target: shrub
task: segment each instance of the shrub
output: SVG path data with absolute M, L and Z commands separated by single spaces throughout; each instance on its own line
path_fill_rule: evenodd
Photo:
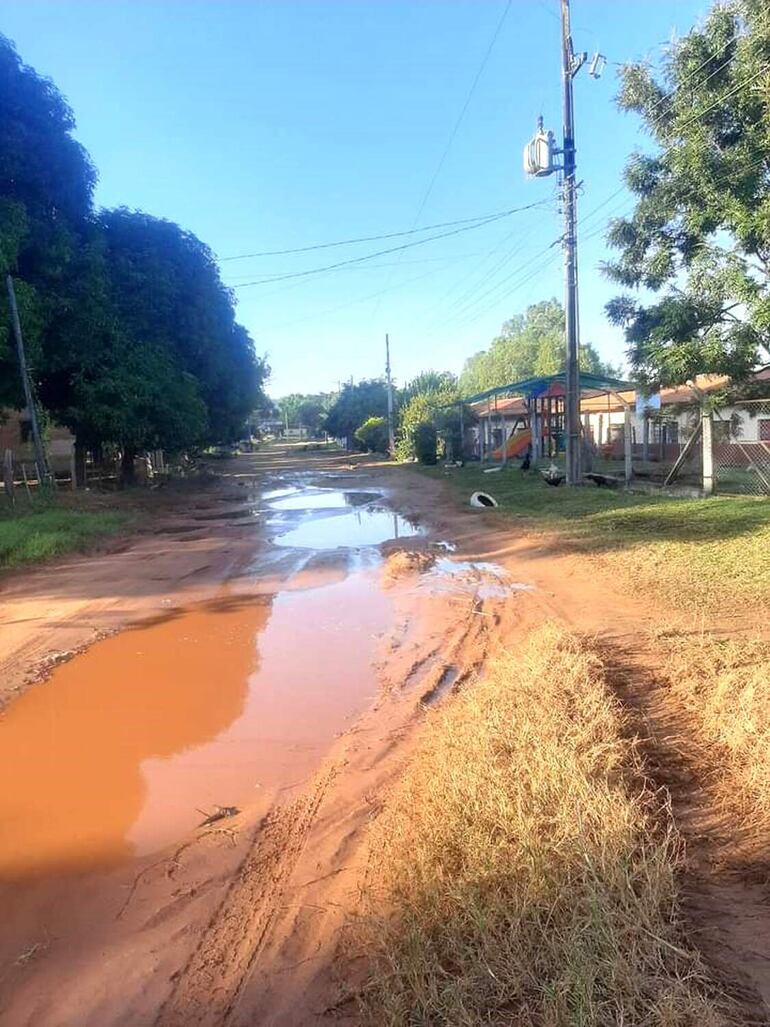
M 387 420 L 383 417 L 369 417 L 354 433 L 355 438 L 368 452 L 387 453 L 389 446 L 389 438 Z
M 415 454 L 420 463 L 434 466 L 437 462 L 437 432 L 435 426 L 428 422 L 424 422 L 417 425 L 413 431 L 413 442 Z

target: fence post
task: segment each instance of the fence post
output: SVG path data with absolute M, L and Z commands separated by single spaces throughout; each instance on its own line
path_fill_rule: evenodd
M 649 414 L 647 408 L 645 407 L 643 418 L 643 444 L 642 459 L 645 464 L 649 461 L 649 454 L 650 422 Z
M 7 448 L 4 453 L 3 462 L 3 478 L 5 487 L 6 495 L 11 506 L 15 504 L 13 472 L 13 451 Z
M 633 476 L 632 463 L 632 446 L 631 423 L 631 409 L 628 403 L 624 403 L 624 476 L 626 485 L 630 484 Z
M 713 463 L 713 421 L 711 412 L 704 405 L 701 410 L 702 436 L 702 487 L 704 495 L 708 496 L 713 494 L 714 488 Z

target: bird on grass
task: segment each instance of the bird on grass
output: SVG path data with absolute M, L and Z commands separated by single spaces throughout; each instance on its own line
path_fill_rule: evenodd
M 528 449 L 525 454 L 521 462 L 521 472 L 528 472 L 531 467 L 531 449 Z
M 547 485 L 558 487 L 565 479 L 566 475 L 560 470 L 556 464 L 552 462 L 546 470 L 541 471 L 542 476 Z

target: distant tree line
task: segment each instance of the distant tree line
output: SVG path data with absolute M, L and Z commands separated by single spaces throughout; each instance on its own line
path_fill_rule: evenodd
M 464 395 L 470 396 L 488 389 L 533 377 L 551 375 L 564 370 L 566 357 L 565 336 L 565 316 L 562 304 L 554 299 L 530 305 L 523 314 L 519 314 L 504 323 L 499 335 L 494 338 L 488 349 L 480 351 L 467 360 L 460 377 L 460 388 Z M 612 365 L 603 361 L 590 343 L 583 343 L 580 348 L 580 367 L 585 372 L 615 376 L 619 373 Z
M 435 462 L 438 456 L 461 456 L 461 419 L 467 427 L 476 419 L 465 400 L 478 392 L 534 376 L 556 373 L 564 368 L 565 344 L 564 310 L 558 301 L 550 300 L 529 306 L 525 312 L 505 322 L 500 333 L 487 348 L 468 359 L 459 378 L 450 372 L 425 371 L 394 391 L 394 413 L 396 441 L 395 456 L 402 461 L 417 458 L 425 462 Z M 320 396 L 290 395 L 278 401 L 277 405 L 290 425 L 296 423 L 343 440 L 349 449 L 359 448 L 384 453 L 388 449 L 387 412 L 387 388 L 384 379 L 371 379 L 344 385 L 339 393 Z M 615 375 L 615 368 L 601 360 L 591 344 L 581 347 L 581 365 L 585 371 Z
M 97 174 L 89 155 L 73 137 L 75 122 L 72 111 L 55 85 L 23 63 L 11 42 L 0 35 L 0 273 L 13 277 L 33 385 L 41 405 L 54 421 L 72 430 L 78 450 L 111 444 L 121 451 L 125 477 L 131 477 L 134 454 L 146 449 L 184 450 L 208 443 L 230 441 L 240 434 L 248 414 L 259 404 L 268 368 L 245 328 L 236 322 L 233 296 L 221 281 L 214 255 L 204 243 L 174 223 L 126 208 L 96 210 L 93 200 Z M 23 406 L 19 372 L 8 326 L 9 315 L 4 287 L 0 304 L 0 405 Z

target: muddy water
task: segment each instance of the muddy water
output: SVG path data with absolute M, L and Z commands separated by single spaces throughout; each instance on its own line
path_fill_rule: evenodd
M 132 856 L 151 852 L 190 832 L 214 806 L 244 806 L 308 776 L 332 741 L 373 700 L 377 685 L 372 666 L 378 638 L 391 621 L 390 601 L 377 584 L 377 552 L 335 583 L 303 570 L 300 590 L 289 581 L 276 595 L 229 595 L 190 609 L 176 611 L 97 643 L 11 704 L 0 722 L 0 876 L 14 879 L 109 866 Z M 279 546 L 316 549 L 372 547 L 387 539 L 416 533 L 416 527 L 389 511 L 367 506 L 373 497 L 338 501 L 336 492 L 295 494 L 273 541 Z

